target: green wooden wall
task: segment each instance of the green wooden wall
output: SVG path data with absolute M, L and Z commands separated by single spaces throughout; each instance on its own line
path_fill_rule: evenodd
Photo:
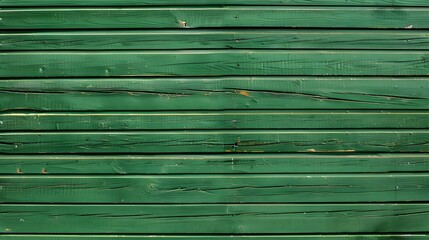
M 0 239 L 9 240 L 186 240 L 323 240 L 429 240 L 429 0 L 76 0 L 0 0 Z

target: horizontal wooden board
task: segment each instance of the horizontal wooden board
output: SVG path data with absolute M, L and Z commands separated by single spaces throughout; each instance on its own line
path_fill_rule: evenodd
M 186 31 L 178 30 L 140 30 L 126 31 L 115 30 L 107 31 L 103 30 L 89 31 L 63 31 L 56 32 L 48 31 L 18 32 L 6 32 L 0 33 L 0 50 L 121 50 L 129 49 L 133 50 L 184 49 L 331 49 L 402 49 L 411 50 L 416 49 L 429 50 L 429 31 L 413 31 L 405 30 L 385 31 L 373 30 L 369 31 L 361 30 L 352 31 L 348 30 L 290 30 L 286 29 L 280 30 L 233 30 L 223 29 L 221 30 L 190 30 Z
M 343 234 L 352 233 L 401 233 L 426 232 L 429 227 L 429 204 L 283 204 L 269 205 L 265 204 L 249 205 L 220 204 L 212 205 L 80 205 L 0 205 L 0 211 L 2 219 L 1 233 L 103 233 L 170 234 L 261 234 L 326 233 L 338 232 Z
M 326 5 L 332 5 L 336 6 L 340 5 L 347 6 L 429 6 L 428 2 L 424 0 L 266 0 L 262 1 L 258 0 L 187 0 L 179 2 L 175 0 L 97 0 L 88 0 L 84 1 L 70 0 L 22 0 L 18 1 L 10 0 L 1 0 L 0 6 L 16 6 L 20 7 L 25 6 L 146 6 L 169 5 L 167 6 L 176 5 L 281 5 L 311 5 L 317 5 L 321 6 Z
M 357 111 L 321 110 L 317 111 L 311 110 L 296 110 L 292 111 L 243 111 L 183 112 L 103 112 L 99 113 L 89 112 L 19 113 L 8 113 L 0 114 L 0 131 L 35 131 L 46 130 L 50 131 L 57 130 L 162 130 L 209 130 L 216 129 L 220 130 L 227 129 L 378 129 L 382 128 L 391 129 L 416 129 L 429 128 L 429 112 L 417 111 L 381 111 L 373 110 Z
M 103 235 L 99 234 L 95 235 L 77 235 L 69 234 L 65 235 L 57 234 L 53 235 L 39 234 L 35 235 L 27 234 L 8 234 L 2 235 L 2 239 L 7 240 L 50 240 L 54 239 L 63 240 L 91 240 L 95 239 L 100 240 L 109 240 L 113 239 L 130 240 L 138 239 L 147 240 L 182 240 L 186 239 L 197 240 L 232 240 L 263 240 L 267 239 L 280 240 L 286 239 L 288 240 L 292 239 L 303 240 L 324 240 L 328 239 L 333 240 L 391 240 L 393 239 L 398 240 L 426 240 L 429 236 L 425 234 L 386 234 L 372 235 L 368 234 L 362 235 L 363 234 L 353 235 L 343 235 L 339 234 L 333 235 L 261 235 L 208 235 L 152 235 Z
M 105 175 L 112 174 L 186 174 L 215 173 L 219 174 L 244 173 L 362 173 L 372 173 L 429 172 L 429 155 L 422 153 L 417 154 L 367 154 L 363 155 L 349 154 L 345 155 L 289 154 L 238 154 L 216 155 L 116 155 L 107 155 L 103 156 L 91 155 L 0 155 L 0 174 L 39 175 L 50 175 L 65 174 L 69 175 L 90 174 L 94 175 L 101 174 Z
M 240 175 L 228 175 L 224 174 L 212 175 L 197 175 L 193 174 L 162 176 L 158 175 L 134 176 L 0 176 L 0 203 L 7 203 L 148 203 L 155 204 L 170 203 L 326 203 L 369 202 L 422 202 L 427 201 L 429 193 L 429 174 L 410 174 L 322 174 L 304 175 L 292 174 L 286 175 L 268 174 L 256 175 L 252 174 Z
M 0 111 L 24 110 L 41 111 L 97 111 L 188 110 L 213 110 L 268 109 L 274 110 L 285 109 L 415 109 L 429 110 L 429 78 L 425 78 L 337 77 L 300 77 L 266 77 L 182 78 L 127 78 L 79 79 L 1 79 L 0 84 Z M 20 76 L 25 69 L 21 69 L 17 72 L 13 72 L 5 66 L 0 66 L 5 72 Z M 56 71 L 56 63 L 52 63 L 52 70 Z M 69 72 L 75 69 L 65 67 Z M 183 69 L 178 64 L 177 69 Z M 0 130 L 4 127 L 0 123 Z M 20 68 L 18 63 L 15 68 Z M 92 67 L 87 70 L 92 71 Z
M 187 239 L 196 240 L 236 240 L 263 240 L 267 239 L 280 240 L 286 239 L 288 240 L 292 239 L 305 240 L 324 240 L 328 239 L 333 240 L 391 240 L 393 239 L 398 240 L 426 240 L 429 236 L 425 234 L 417 234 L 373 235 L 339 235 L 341 234 L 333 235 L 261 235 L 230 235 L 226 236 L 208 235 L 177 235 L 173 236 L 159 235 L 100 235 L 102 234 L 94 235 L 58 235 L 60 234 L 50 235 L 39 234 L 35 235 L 25 234 L 7 234 L 5 235 L 1 235 L 2 239 L 7 240 L 50 240 L 54 239 L 59 240 L 91 240 L 95 239 L 100 240 L 109 240 L 113 239 L 130 240 L 140 239 L 145 240 L 189 240 Z
M 427 19 L 429 8 L 421 7 L 403 7 L 399 8 L 385 7 L 312 7 L 292 6 L 288 7 L 278 6 L 223 6 L 219 7 L 171 7 L 117 8 L 111 7 L 105 8 L 0 8 L 0 15 L 2 19 L 0 23 L 0 29 L 106 29 L 129 28 L 215 28 L 226 27 L 282 27 L 293 28 L 297 27 L 318 28 L 362 28 L 385 29 L 389 28 L 396 29 L 429 29 L 429 23 Z
M 226 131 L 148 131 L 116 132 L 18 132 L 0 133 L 0 153 L 16 154 L 37 153 L 201 153 L 246 152 L 260 153 L 265 152 L 305 152 L 309 153 L 324 152 L 346 153 L 357 152 L 429 152 L 429 130 L 371 130 L 352 130 L 346 131 L 342 130 L 320 131 L 315 130 L 287 131 L 234 131 L 228 130 Z
M 268 77 L 244 78 L 232 78 L 178 79 L 174 78 L 164 79 L 83 79 L 1 80 L 0 85 L 0 90 L 2 97 L 0 104 L 0 110 L 72 111 L 87 110 L 96 111 L 123 110 L 184 110 L 265 109 L 301 109 L 305 108 L 320 109 L 428 109 L 428 95 L 429 81 L 424 78 L 342 78 Z
M 0 53 L 0 73 L 4 78 L 9 77 L 94 77 L 117 76 L 206 76 L 281 75 L 340 75 L 409 76 L 414 75 L 427 76 L 429 69 L 429 51 L 388 51 L 352 50 L 288 50 L 185 50 L 173 52 L 167 51 L 139 51 L 17 51 Z

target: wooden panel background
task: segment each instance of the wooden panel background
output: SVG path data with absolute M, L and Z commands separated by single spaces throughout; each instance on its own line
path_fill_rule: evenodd
M 0 240 L 92 240 L 123 239 L 182 240 L 186 239 L 219 240 L 233 239 L 242 240 L 347 240 L 429 240 L 429 2 L 425 0 L 177 0 L 1 0 L 0 5 L 0 171 Z

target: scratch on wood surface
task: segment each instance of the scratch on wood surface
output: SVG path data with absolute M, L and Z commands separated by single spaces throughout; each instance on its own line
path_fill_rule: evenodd
M 188 26 L 187 22 L 182 20 L 178 20 L 179 23 L 181 27 L 188 27 Z
M 349 153 L 356 152 L 356 150 L 350 149 L 333 150 L 328 150 L 330 151 L 324 150 L 308 149 L 304 151 L 298 151 L 301 152 L 308 152 L 317 153 L 315 152 L 322 153 L 334 152 L 343 153 Z
M 248 97 L 250 97 L 251 96 L 249 92 L 244 90 L 238 90 L 237 92 L 241 95 Z

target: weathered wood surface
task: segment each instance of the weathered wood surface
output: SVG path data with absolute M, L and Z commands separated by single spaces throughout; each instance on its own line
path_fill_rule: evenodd
M 422 0 L 222 0 L 86 0 L 0 0 L 0 181 L 0 240 L 73 240 L 142 239 L 165 240 L 191 239 L 214 240 L 236 239 L 365 240 L 428 240 L 429 217 L 429 2 Z
M 401 129 L 422 129 L 429 128 L 429 113 L 422 111 L 412 111 L 408 110 L 398 111 L 356 110 L 352 111 L 338 110 L 298 110 L 288 111 L 272 110 L 270 111 L 236 111 L 204 112 L 198 111 L 164 112 L 71 112 L 11 113 L 0 114 L 0 131 L 13 131 L 18 129 L 22 131 L 36 131 L 93 130 L 97 131 L 110 130 L 198 130 L 255 129 L 378 129 L 382 128 Z
M 47 153 L 174 153 L 198 153 L 251 152 L 255 153 L 268 152 L 274 153 L 279 152 L 302 152 L 313 153 L 317 152 L 336 153 L 371 152 L 385 153 L 402 152 L 429 152 L 428 144 L 429 130 L 341 130 L 302 130 L 288 131 L 282 130 L 241 131 L 237 130 L 217 131 L 124 131 L 112 132 L 108 131 L 82 132 L 12 132 L 0 133 L 0 152 L 10 154 Z
M 397 233 L 426 232 L 429 226 L 429 204 L 258 204 L 254 205 L 240 204 L 208 204 L 148 205 L 60 205 L 14 204 L 8 205 L 0 205 L 0 211 L 2 218 L 2 226 L 0 232 L 5 233 L 94 233 L 102 232 L 106 234 L 126 233 L 147 234 L 263 234 L 279 234 L 310 233 L 319 234 L 337 232 L 342 234 L 375 232 L 382 233 Z
M 429 29 L 429 23 L 427 19 L 429 12 L 429 8 L 423 7 L 403 7 L 399 8 L 385 7 L 313 7 L 291 6 L 287 7 L 281 6 L 207 6 L 203 7 L 139 7 L 117 8 L 112 7 L 88 8 L 1 8 L 0 13 L 2 17 L 0 23 L 0 29 L 87 29 L 148 28 L 196 28 L 249 27 L 316 28 L 359 28 L 386 29 Z
M 288 51 L 272 50 L 184 50 L 173 53 L 169 51 L 57 51 L 39 51 L 29 52 L 25 51 L 5 52 L 0 52 L 0 73 L 4 78 L 9 77 L 109 77 L 120 76 L 124 77 L 141 76 L 224 76 L 289 75 L 315 75 L 330 76 L 334 75 L 393 76 L 427 76 L 429 71 L 429 51 L 399 51 L 339 50 L 324 51 L 306 50 L 292 50 Z
M 185 31 L 177 30 L 123 30 L 67 31 L 44 31 L 6 32 L 0 33 L 0 50 L 123 50 L 148 50 L 169 49 L 173 50 L 194 49 L 330 49 L 365 49 L 370 50 L 393 49 L 402 49 L 411 50 L 416 49 L 429 50 L 429 31 L 423 31 L 398 30 L 393 31 L 365 30 L 358 31 L 346 30 L 314 30 L 298 29 L 294 30 L 284 29 L 256 30 L 228 29 L 215 30 L 189 30 Z
M 69 176 L 0 176 L 0 191 L 2 203 L 115 203 L 121 204 L 132 203 L 160 204 L 165 203 L 306 203 L 391 202 L 425 202 L 429 193 L 429 179 L 428 174 L 414 174 L 321 174 L 305 175 L 293 174 L 285 175 L 267 174 L 257 175 L 252 174 L 240 175 L 193 175 L 193 174 L 173 176 L 150 175 L 144 176 Z
M 401 234 L 367 235 L 322 235 L 249 235 L 245 236 L 241 235 L 229 235 L 225 236 L 207 235 L 177 235 L 173 236 L 169 235 L 113 235 L 75 235 L 71 234 L 63 235 L 58 234 L 54 235 L 39 234 L 35 235 L 27 234 L 21 234 L 17 235 L 11 234 L 2 235 L 2 239 L 7 240 L 50 240 L 54 239 L 59 240 L 109 240 L 113 239 L 128 240 L 142 239 L 140 240 L 189 240 L 187 239 L 196 240 L 263 240 L 267 239 L 278 240 L 288 240 L 292 239 L 305 240 L 366 240 L 426 240 L 429 236 L 425 234 Z
M 425 0 L 263 0 L 265 1 L 257 0 L 189 0 L 178 2 L 175 0 L 85 0 L 87 1 L 79 0 L 22 0 L 18 1 L 12 0 L 1 0 L 0 6 L 15 6 L 19 7 L 26 6 L 156 6 L 163 5 L 172 6 L 180 4 L 181 5 L 279 5 L 292 6 L 296 5 L 303 6 L 307 5 L 312 6 L 312 5 L 321 6 L 325 5 L 342 6 L 429 6 L 429 3 Z
M 18 110 L 45 111 L 96 111 L 187 110 L 212 110 L 267 109 L 275 110 L 286 109 L 418 109 L 429 110 L 429 78 L 367 77 L 300 77 L 257 77 L 155 78 L 111 78 L 95 79 L 91 78 L 83 79 L 1 79 L 0 84 L 0 111 Z M 0 66 L 5 72 L 15 75 L 22 75 L 26 69 L 18 69 L 13 73 L 9 67 Z M 57 71 L 56 63 L 52 61 L 52 70 Z M 176 67 L 186 71 L 191 69 L 182 68 L 179 63 Z M 46 75 L 54 75 L 46 68 Z M 73 68 L 64 67 L 73 74 Z M 95 68 L 87 68 L 88 71 L 94 72 Z M 194 67 L 195 71 L 202 71 L 198 67 Z M 31 68 L 38 68 L 33 65 L 30 60 Z M 288 67 L 278 69 L 283 71 Z M 7 66 L 12 62 L 5 62 Z M 201 64 L 188 64 L 192 66 Z M 231 73 L 236 73 L 232 68 Z
M 116 174 L 125 175 L 129 174 L 136 175 L 152 174 L 156 175 L 183 174 L 249 174 L 261 173 L 265 174 L 288 173 L 371 173 L 429 173 L 429 155 L 424 153 L 412 154 L 395 154 L 349 154 L 345 155 L 319 154 L 247 154 L 203 155 L 103 155 L 16 155 L 0 155 L 0 174 L 35 175 L 107 175 Z

